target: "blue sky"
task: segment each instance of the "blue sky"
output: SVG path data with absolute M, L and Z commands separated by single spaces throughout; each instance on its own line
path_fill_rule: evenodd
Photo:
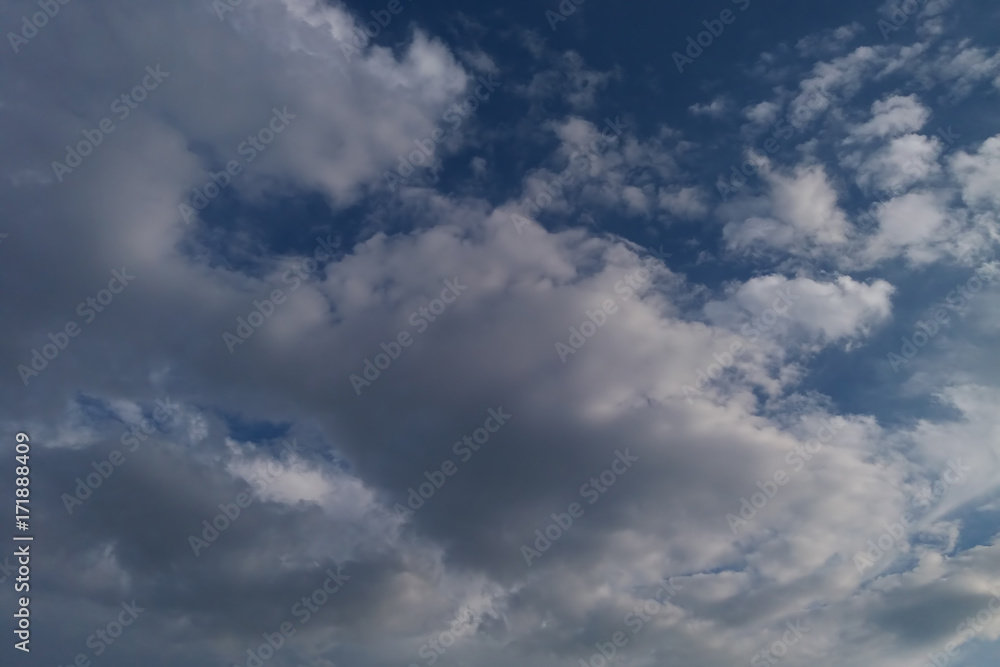
M 1000 627 L 999 369 L 994 345 L 1000 318 L 1000 128 L 995 117 L 1000 87 L 999 6 L 974 0 L 810 4 L 757 0 L 706 3 L 517 2 L 494 5 L 404 0 L 378 3 L 272 0 L 41 4 L 16 0 L 5 14 L 0 115 L 0 188 L 9 213 L 0 225 L 1 420 L 5 442 L 24 432 L 32 441 L 32 652 L 4 644 L 14 664 L 374 666 L 837 665 L 985 667 L 996 664 Z M 116 622 L 129 602 L 143 609 L 132 624 Z M 12 610 L 19 602 L 5 578 L 0 603 Z M 12 480 L 16 461 L 4 460 L 0 475 Z

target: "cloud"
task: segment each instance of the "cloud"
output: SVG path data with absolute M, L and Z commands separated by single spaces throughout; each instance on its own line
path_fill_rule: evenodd
M 937 259 L 940 253 L 932 249 L 935 244 L 946 240 L 957 231 L 941 204 L 933 194 L 925 192 L 916 192 L 900 196 L 877 207 L 878 231 L 866 249 L 869 255 L 880 259 L 895 256 L 902 250 L 911 261 L 923 263 Z
M 877 151 L 863 162 L 858 169 L 856 177 L 859 184 L 863 187 L 878 191 L 896 192 L 926 180 L 940 171 L 938 160 L 942 150 L 941 142 L 935 137 L 930 138 L 917 134 L 909 134 L 893 139 L 883 148 Z
M 761 172 L 768 189 L 766 197 L 760 204 L 758 214 L 728 222 L 722 231 L 728 245 L 735 249 L 746 248 L 758 244 L 804 254 L 820 251 L 825 247 L 846 243 L 849 225 L 845 215 L 838 205 L 838 195 L 823 166 L 802 164 L 789 173 L 773 170 L 765 164 Z M 740 205 L 735 205 L 731 214 L 742 217 Z
M 764 101 L 748 107 L 743 110 L 744 115 L 751 123 L 762 126 L 771 124 L 777 117 L 780 110 L 779 106 L 772 102 Z
M 706 305 L 706 314 L 715 322 L 729 326 L 759 316 L 770 308 L 777 309 L 785 305 L 778 322 L 769 329 L 770 336 L 780 338 L 785 344 L 799 342 L 827 344 L 845 338 L 863 335 L 867 327 L 876 326 L 887 321 L 891 315 L 891 296 L 895 289 L 883 279 L 869 284 L 858 282 L 848 276 L 841 276 L 832 282 L 822 282 L 803 277 L 791 279 L 777 275 L 755 277 L 734 289 L 725 301 L 713 301 Z
M 286 620 L 298 631 L 269 664 L 287 665 L 574 664 L 626 632 L 625 661 L 730 666 L 763 654 L 793 626 L 808 628 L 785 664 L 896 666 L 958 640 L 964 652 L 999 635 L 995 619 L 968 635 L 955 627 L 990 601 L 1000 555 L 990 520 L 974 520 L 996 497 L 997 363 L 990 344 L 1000 318 L 1000 301 L 986 285 L 894 380 L 884 359 L 922 307 L 936 304 L 996 239 L 997 137 L 964 145 L 946 159 L 940 141 L 921 134 L 930 112 L 909 88 L 881 78 L 937 62 L 931 37 L 923 55 L 890 45 L 850 47 L 865 32 L 850 24 L 774 51 L 767 79 L 737 70 L 726 97 L 752 124 L 767 125 L 787 110 L 806 133 L 766 157 L 736 198 L 717 205 L 707 184 L 727 149 L 745 155 L 742 127 L 700 133 L 689 114 L 719 114 L 715 102 L 671 112 L 626 104 L 649 95 L 587 52 L 553 55 L 538 35 L 519 28 L 491 29 L 468 17 L 438 23 L 409 3 L 348 59 L 344 49 L 376 14 L 305 0 L 246 2 L 220 20 L 206 3 L 69 4 L 17 60 L 1 108 L 0 189 L 11 213 L 0 250 L 0 320 L 15 323 L 0 340 L 8 371 L 0 375 L 4 424 L 33 438 L 32 499 L 39 582 L 32 590 L 38 661 L 56 664 L 90 651 L 85 638 L 134 598 L 146 611 L 100 660 L 106 665 L 239 664 Z M 474 73 L 497 72 L 514 93 L 454 134 L 408 186 L 387 192 L 383 177 L 476 88 Z M 170 76 L 60 183 L 49 170 L 158 62 Z M 16 368 L 44 348 L 123 265 L 137 278 L 26 385 Z M 875 568 L 859 573 L 852 559 L 927 497 L 935 500 Z M 231 161 L 244 169 L 187 225 L 178 209 Z M 249 162 L 238 148 L 285 106 L 295 119 Z M 175 407 L 107 477 L 104 466 L 167 397 Z M 952 457 L 972 468 L 963 483 L 936 494 Z M 313 593 L 340 568 L 349 579 L 319 606 Z M 667 578 L 679 587 L 655 612 L 642 610 Z M 254 328 L 231 355 L 224 338 L 242 319 Z M 545 538 L 552 542 L 529 568 L 521 549 Z M 533 70 L 504 48 L 517 39 L 527 44 Z M 623 480 L 613 465 L 620 450 L 638 458 Z M 862 230 L 848 211 L 869 209 L 879 227 Z M 767 101 L 746 102 L 735 82 L 761 88 Z M 876 203 L 848 184 L 895 190 Z M 468 286 L 444 308 L 448 282 Z M 83 504 L 68 511 L 65 498 L 90 491 Z M 482 436 L 498 413 L 510 415 L 501 428 Z M 351 375 L 375 378 L 358 393 Z M 584 511 L 562 527 L 572 502 Z M 38 10 L 19 0 L 12 16 Z M 210 543 L 194 554 L 192 535 Z
M 726 114 L 729 105 L 723 97 L 717 97 L 709 103 L 698 103 L 691 105 L 688 109 L 691 113 L 697 116 L 705 116 L 715 118 L 720 118 Z
M 834 101 L 844 102 L 852 97 L 862 87 L 864 78 L 881 63 L 883 56 L 879 49 L 867 46 L 860 46 L 847 55 L 835 58 L 830 61 L 822 61 L 815 64 L 810 75 L 799 83 L 799 92 L 792 101 L 790 110 L 795 124 L 799 126 L 806 125 L 828 109 Z
M 520 94 L 537 103 L 554 98 L 566 101 L 573 110 L 580 111 L 594 106 L 598 94 L 616 77 L 615 72 L 601 72 L 587 68 L 582 57 L 576 51 L 568 51 L 560 56 L 548 56 L 552 68 L 536 73 L 529 83 L 514 89 Z
M 922 105 L 915 95 L 904 96 L 894 95 L 873 103 L 871 111 L 872 118 L 865 123 L 858 126 L 851 133 L 852 137 L 861 140 L 873 138 L 881 138 L 892 137 L 915 132 L 925 125 L 930 116 L 930 111 Z
M 804 56 L 822 56 L 829 55 L 839 52 L 858 35 L 864 31 L 864 26 L 857 22 L 853 22 L 822 33 L 809 35 L 798 40 L 795 45 L 800 54 Z
M 962 198 L 967 205 L 976 207 L 993 205 L 1000 206 L 1000 196 L 997 189 L 1000 184 L 1000 135 L 985 140 L 974 155 L 961 150 L 950 159 L 950 168 L 962 189 Z
M 694 218 L 703 216 L 709 211 L 706 203 L 707 197 L 706 193 L 697 187 L 683 187 L 673 192 L 667 192 L 661 191 L 659 200 L 660 206 L 674 215 L 684 218 Z

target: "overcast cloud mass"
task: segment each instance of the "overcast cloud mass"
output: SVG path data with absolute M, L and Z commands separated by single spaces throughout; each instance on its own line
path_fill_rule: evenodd
M 3 9 L 0 104 L 0 430 L 5 514 L 0 565 L 4 665 L 100 667 L 558 667 L 751 666 L 994 667 L 1000 657 L 1000 258 L 1000 6 L 990 0 L 625 2 L 575 0 L 474 4 L 441 0 L 134 0 L 9 0 Z

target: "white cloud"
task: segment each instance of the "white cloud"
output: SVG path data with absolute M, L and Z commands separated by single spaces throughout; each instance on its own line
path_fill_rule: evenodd
M 777 117 L 780 110 L 780 106 L 772 102 L 764 101 L 757 104 L 746 107 L 743 111 L 744 115 L 751 123 L 762 126 L 771 124 Z
M 856 281 L 848 276 L 840 276 L 835 281 L 823 282 L 804 277 L 790 279 L 779 275 L 769 275 L 752 279 L 734 289 L 725 301 L 710 302 L 706 307 L 706 313 L 712 321 L 729 326 L 761 315 L 770 309 L 778 311 L 778 321 L 770 327 L 771 334 L 789 343 L 827 344 L 841 339 L 862 335 L 867 327 L 884 323 L 891 315 L 891 297 L 895 289 L 883 279 L 867 284 Z
M 866 249 L 866 254 L 873 259 L 885 259 L 903 253 L 914 263 L 926 263 L 939 258 L 942 252 L 934 246 L 959 230 L 950 222 L 947 214 L 937 196 L 927 192 L 913 192 L 893 199 L 876 207 L 876 216 L 879 222 L 879 228 Z
M 950 161 L 951 170 L 962 189 L 962 197 L 967 205 L 979 207 L 985 205 L 1000 207 L 1000 134 L 984 141 L 977 152 L 972 155 L 962 150 L 952 157 Z
M 872 118 L 864 124 L 858 126 L 852 130 L 851 136 L 858 139 L 883 138 L 914 132 L 921 129 L 926 123 L 930 116 L 930 111 L 922 105 L 915 95 L 902 96 L 894 95 L 874 102 L 871 110 Z
M 824 112 L 835 102 L 842 102 L 852 97 L 861 87 L 866 76 L 881 63 L 883 57 L 879 49 L 862 45 L 849 54 L 829 61 L 818 62 L 813 68 L 811 76 L 800 82 L 798 95 L 791 102 L 791 114 L 794 124 L 800 127 L 810 122 Z
M 720 118 L 724 116 L 729 108 L 728 102 L 722 97 L 717 97 L 709 103 L 695 103 L 688 108 L 691 113 L 697 116 L 705 116 L 713 118 Z
M 707 195 L 700 187 L 692 186 L 690 187 L 682 187 L 673 191 L 660 190 L 659 205 L 672 214 L 682 218 L 695 218 L 707 215 L 708 207 L 706 203 Z
M 885 147 L 878 150 L 864 161 L 857 170 L 856 181 L 864 188 L 879 191 L 899 192 L 913 185 L 926 181 L 940 172 L 938 160 L 942 150 L 942 143 L 935 137 L 929 137 L 918 134 L 907 134 L 891 140 Z
M 864 31 L 864 26 L 856 21 L 828 31 L 813 34 L 798 40 L 796 48 L 802 56 L 820 56 L 833 54 L 841 51 L 858 35 Z
M 735 249 L 761 245 L 783 249 L 794 254 L 811 254 L 824 248 L 845 243 L 849 226 L 845 215 L 838 205 L 838 195 L 822 165 L 799 165 L 790 173 L 781 173 L 766 166 L 760 171 L 769 188 L 763 213 L 728 222 L 723 231 L 727 244 Z M 738 215 L 741 209 L 737 206 L 730 215 Z

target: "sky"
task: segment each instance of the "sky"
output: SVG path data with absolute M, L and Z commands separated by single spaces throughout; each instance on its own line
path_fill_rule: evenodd
M 391 667 L 913 666 L 993 667 L 1000 656 L 1000 359 L 995 352 L 1000 318 L 1000 5 L 982 0 L 798 3 L 785 0 L 719 0 L 709 3 L 554 0 L 480 5 L 442 0 L 177 0 L 173 2 L 10 0 L 0 20 L 0 201 L 0 478 L 9 510 L 0 557 L 4 666 Z

